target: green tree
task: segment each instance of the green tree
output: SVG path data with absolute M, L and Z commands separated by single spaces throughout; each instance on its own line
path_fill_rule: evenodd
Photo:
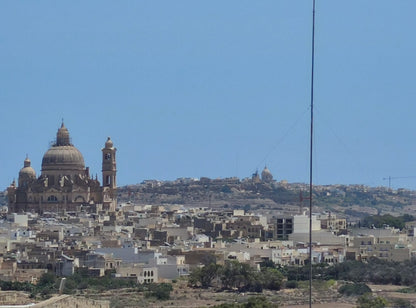
M 403 221 L 406 222 L 414 221 L 415 219 L 415 217 L 409 214 L 404 214 L 402 217 Z
M 188 278 L 188 282 L 190 286 L 196 287 L 200 285 L 202 286 L 201 280 L 202 272 L 202 268 L 196 268 L 194 269 L 193 269 Z
M 203 287 L 207 287 L 212 286 L 212 281 L 220 275 L 222 268 L 222 266 L 212 263 L 202 268 L 201 284 Z
M 4 291 L 11 290 L 21 291 L 32 292 L 35 286 L 28 282 L 21 282 L 13 281 L 15 282 L 9 281 L 1 281 L 0 279 L 0 289 Z
M 224 266 L 214 264 L 210 264 L 201 268 L 194 269 L 189 277 L 188 281 L 191 286 L 207 288 L 213 285 L 214 280 L 221 281 L 223 288 L 230 289 L 238 289 L 241 291 L 261 292 L 264 288 L 272 290 L 279 290 L 283 284 L 284 276 L 279 269 L 268 267 L 263 267 L 259 273 L 248 264 L 235 261 L 227 261 Z
M 239 288 L 245 286 L 247 286 L 250 280 L 250 276 L 253 272 L 253 271 L 248 264 L 237 262 L 239 261 L 228 261 L 225 265 L 223 271 L 221 279 L 224 287 L 229 289 L 234 288 Z
M 214 263 L 212 263 L 200 268 L 198 268 L 194 269 L 190 275 L 189 280 L 188 280 L 191 285 L 196 286 L 200 286 L 204 288 L 207 288 L 211 286 L 214 279 L 220 275 L 223 267 Z
M 338 291 L 340 293 L 347 296 L 358 295 L 362 295 L 366 293 L 370 293 L 372 292 L 371 290 L 366 284 L 362 283 L 352 283 L 354 284 L 349 283 L 351 284 L 346 284 L 340 287 Z
M 268 260 L 263 261 L 260 263 L 260 267 L 263 268 L 265 267 L 276 268 L 276 264 L 273 261 L 268 259 Z
M 173 289 L 172 285 L 168 283 L 161 283 L 159 284 L 153 284 L 149 285 L 149 292 L 144 296 L 149 297 L 154 297 L 158 299 L 159 300 L 166 300 L 170 299 L 170 293 Z
M 362 225 L 366 227 L 371 227 L 373 226 L 377 228 L 382 228 L 387 225 L 391 227 L 400 228 L 398 229 L 403 229 L 406 221 L 410 221 L 412 217 L 411 215 L 403 216 L 396 217 L 389 214 L 384 214 L 386 215 L 378 215 L 368 216 L 363 219 L 363 223 Z
M 46 273 L 41 276 L 37 285 L 39 287 L 43 287 L 50 286 L 55 284 L 57 279 L 55 275 L 55 274 L 49 272 L 47 273 Z
M 262 285 L 265 289 L 274 290 L 280 290 L 281 287 L 283 282 L 284 277 L 282 273 L 278 270 L 277 269 L 268 267 L 269 268 L 264 268 L 261 270 L 261 274 L 260 276 L 262 280 Z
M 58 282 L 57 278 L 54 273 L 49 272 L 44 274 L 43 274 L 39 280 L 39 281 L 32 293 L 34 295 L 38 293 L 40 293 L 41 297 L 45 299 L 50 297 L 50 295 L 57 292 L 58 288 Z

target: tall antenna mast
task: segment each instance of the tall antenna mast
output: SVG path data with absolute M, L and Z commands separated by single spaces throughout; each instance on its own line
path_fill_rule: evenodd
M 313 7 L 312 30 L 312 41 L 311 74 L 311 83 L 310 106 L 311 110 L 310 111 L 310 163 L 309 194 L 309 307 L 312 307 L 312 206 L 313 176 L 312 178 L 313 170 L 313 113 L 314 91 L 314 60 L 315 22 L 315 0 L 313 0 Z

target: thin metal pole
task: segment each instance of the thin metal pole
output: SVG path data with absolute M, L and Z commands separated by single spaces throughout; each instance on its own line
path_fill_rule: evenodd
M 310 123 L 310 176 L 309 181 L 310 185 L 309 190 L 309 307 L 312 307 L 312 208 L 313 176 L 312 178 L 313 170 L 313 112 L 314 90 L 314 57 L 315 25 L 315 0 L 313 0 L 313 9 L 312 32 L 312 47 L 311 84 L 311 98 L 310 109 L 311 107 L 310 116 L 311 114 Z

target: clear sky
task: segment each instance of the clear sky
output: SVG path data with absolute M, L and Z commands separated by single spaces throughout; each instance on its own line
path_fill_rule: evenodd
M 54 138 L 63 118 L 75 145 L 82 153 L 93 174 L 101 172 L 101 149 L 109 135 L 117 148 L 118 185 L 135 184 L 147 179 L 171 180 L 180 177 L 247 177 L 267 165 L 277 180 L 285 179 L 291 182 L 309 182 L 309 113 L 310 95 L 312 0 L 208 1 L 5 1 L 0 1 L 0 135 L 2 142 L 0 154 L 0 190 L 5 189 L 18 174 L 27 153 L 39 176 L 42 157 Z M 316 15 L 314 182 L 318 184 L 363 184 L 372 186 L 387 185 L 386 177 L 408 177 L 392 179 L 392 187 L 416 188 L 416 104 L 416 39 L 416 0 L 354 0 L 317 0 Z

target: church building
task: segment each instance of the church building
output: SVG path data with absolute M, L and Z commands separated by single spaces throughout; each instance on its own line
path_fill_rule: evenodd
M 27 156 L 24 162 L 24 167 L 20 170 L 17 185 L 15 181 L 7 188 L 9 213 L 32 212 L 42 214 L 46 212 L 53 212 L 58 213 L 74 211 L 85 211 L 89 212 L 106 211 L 115 211 L 117 203 L 116 174 L 116 150 L 109 136 L 102 151 L 102 186 L 97 178 L 92 178 L 89 173 L 89 168 L 85 166 L 84 159 L 80 151 L 72 144 L 68 130 L 63 123 L 58 130 L 56 140 L 44 155 L 42 161 L 41 174 L 38 178 L 35 171 L 31 166 L 31 162 Z

